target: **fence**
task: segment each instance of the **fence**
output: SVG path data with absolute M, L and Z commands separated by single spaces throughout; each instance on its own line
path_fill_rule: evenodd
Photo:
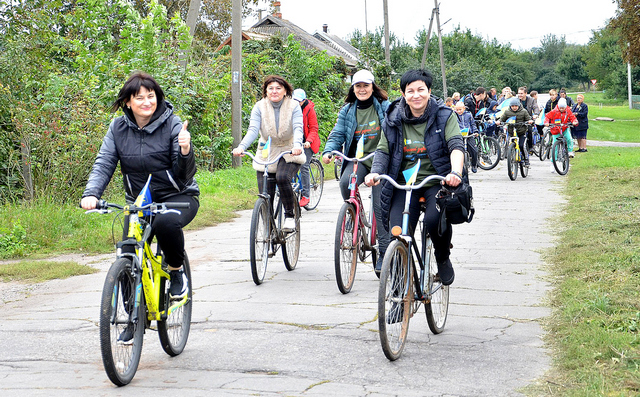
M 632 95 L 631 98 L 632 104 L 632 108 L 635 109 L 640 110 L 640 95 Z

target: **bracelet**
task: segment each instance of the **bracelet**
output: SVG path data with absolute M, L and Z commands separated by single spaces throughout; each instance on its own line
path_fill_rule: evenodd
M 459 173 L 455 171 L 451 171 L 450 174 L 452 174 L 459 178 L 461 181 L 462 179 L 462 175 Z

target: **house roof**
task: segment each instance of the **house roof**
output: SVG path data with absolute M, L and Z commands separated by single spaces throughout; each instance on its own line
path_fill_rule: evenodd
M 304 30 L 291 22 L 287 20 L 268 15 L 260 21 L 253 25 L 247 32 L 248 34 L 253 33 L 269 36 L 279 34 L 286 38 L 290 34 L 294 35 L 295 39 L 301 43 L 303 47 L 310 49 L 316 49 L 322 51 L 326 51 L 328 55 L 343 58 L 347 67 L 355 67 L 358 61 L 358 57 L 354 53 L 358 53 L 356 49 L 352 47 L 355 51 L 352 53 L 347 49 L 348 43 L 341 40 L 342 44 L 337 44 L 338 40 L 331 40 L 327 38 L 321 39 L 308 33 Z
M 344 56 L 348 57 L 352 60 L 357 63 L 359 59 L 359 50 L 350 44 L 339 37 L 331 34 L 321 31 L 314 33 L 314 36 L 328 45 L 340 52 Z

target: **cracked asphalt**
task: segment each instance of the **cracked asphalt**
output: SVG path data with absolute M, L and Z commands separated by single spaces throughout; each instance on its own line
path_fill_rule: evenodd
M 564 178 L 549 171 L 549 163 L 532 158 L 529 177 L 509 181 L 504 161 L 496 169 L 471 175 L 477 213 L 472 223 L 454 226 L 452 258 L 456 273 L 445 331 L 438 336 L 430 333 L 422 307 L 411 320 L 408 339 L 401 359 L 390 363 L 381 351 L 376 322 L 378 281 L 370 263 L 359 264 L 353 291 L 343 296 L 336 287 L 333 260 L 333 245 L 336 219 L 341 203 L 336 180 L 327 180 L 318 210 L 303 212 L 301 254 L 296 270 L 287 272 L 280 254 L 270 260 L 265 281 L 260 287 L 253 284 L 249 266 L 249 225 L 252 211 L 241 211 L 233 222 L 187 233 L 187 247 L 192 265 L 194 292 L 193 322 L 187 347 L 182 354 L 172 359 L 162 351 L 155 331 L 147 329 L 140 366 L 132 383 L 120 389 L 112 385 L 104 373 L 99 348 L 98 321 L 100 296 L 104 278 L 113 255 L 74 258 L 101 269 L 96 274 L 26 286 L 12 283 L 0 285 L 3 318 L 0 322 L 0 394 L 6 396 L 117 396 L 202 395 L 235 396 L 520 396 L 523 387 L 541 380 L 551 361 L 543 340 L 542 320 L 551 313 L 544 300 L 549 288 L 540 252 L 553 245 L 553 223 L 565 202 L 561 195 Z

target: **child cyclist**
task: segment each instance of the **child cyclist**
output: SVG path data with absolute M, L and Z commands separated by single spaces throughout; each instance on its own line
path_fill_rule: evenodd
M 578 122 L 576 117 L 568 106 L 565 98 L 559 98 L 556 108 L 549 112 L 545 116 L 544 125 L 547 126 L 552 125 L 550 131 L 554 143 L 560 134 L 563 134 L 567 143 L 569 157 L 574 157 L 573 148 L 573 142 L 570 131 L 566 124 L 571 123 L 575 126 L 577 126 Z M 551 164 L 551 169 L 553 172 L 553 164 Z M 563 125 L 553 125 L 555 124 L 565 124 Z

